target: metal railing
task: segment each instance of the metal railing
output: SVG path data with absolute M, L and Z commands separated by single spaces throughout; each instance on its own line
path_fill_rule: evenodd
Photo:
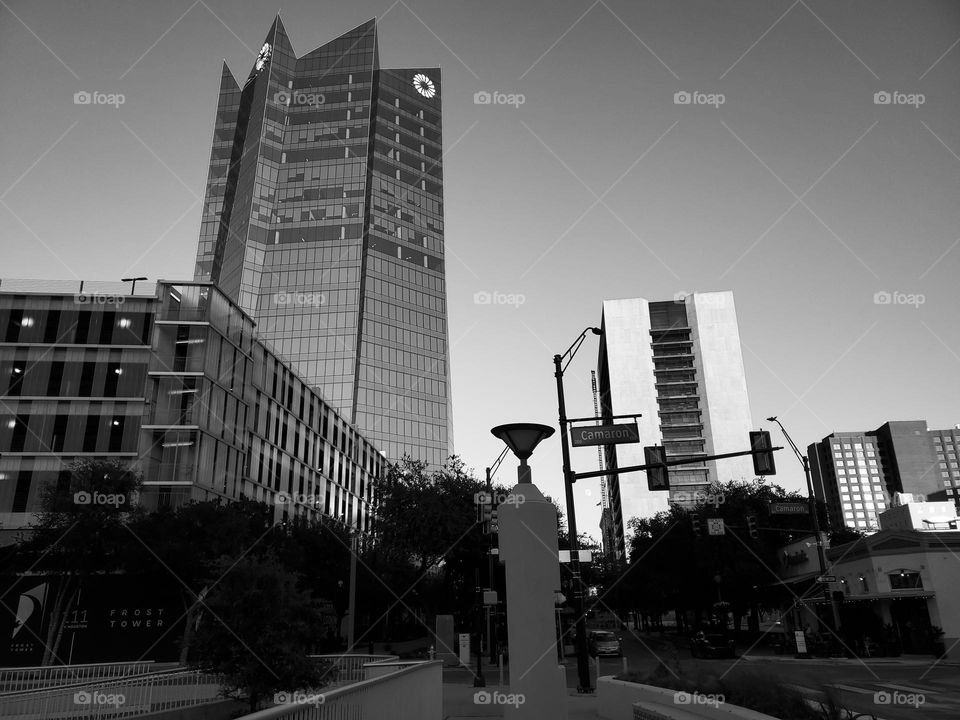
M 339 687 L 364 680 L 366 677 L 363 669 L 365 664 L 387 661 L 396 661 L 400 658 L 396 655 L 380 654 L 322 654 L 307 656 L 311 659 L 319 662 L 326 667 L 322 678 L 325 688 Z
M 202 704 L 221 699 L 221 677 L 194 670 L 175 669 L 162 672 L 91 682 L 78 682 L 53 688 L 47 688 L 0 696 L 0 716 L 6 720 L 30 720 L 53 718 L 95 720 L 134 717 L 142 714 Z
M 0 694 L 26 691 L 56 685 L 71 684 L 90 679 L 118 678 L 133 675 L 139 675 L 149 672 L 156 667 L 154 661 L 129 662 L 46 666 L 10 668 L 0 668 Z
M 391 718 L 389 720 L 440 720 L 442 716 L 442 663 L 438 661 L 424 661 L 398 665 L 396 672 L 317 693 L 286 693 L 283 704 L 244 716 L 241 720 L 342 720 Z

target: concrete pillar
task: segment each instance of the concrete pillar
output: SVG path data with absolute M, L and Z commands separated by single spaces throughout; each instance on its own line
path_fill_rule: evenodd
M 565 720 L 568 716 L 568 702 L 564 669 L 558 665 L 555 626 L 555 593 L 560 590 L 560 580 L 556 509 L 531 482 L 521 482 L 513 488 L 507 502 L 499 504 L 499 539 L 500 557 L 506 565 L 506 592 L 508 627 L 510 693 L 517 701 L 504 707 L 504 717 L 508 720 Z

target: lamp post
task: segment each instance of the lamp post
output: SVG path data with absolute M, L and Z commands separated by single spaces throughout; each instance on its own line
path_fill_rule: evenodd
M 581 581 L 578 538 L 573 487 L 575 480 L 571 467 L 567 427 L 567 420 L 563 384 L 563 374 L 584 341 L 587 333 L 591 332 L 596 335 L 602 335 L 602 329 L 595 327 L 588 327 L 580 334 L 563 355 L 555 355 L 553 359 L 557 386 L 559 419 L 568 528 L 570 551 L 570 563 L 571 579 L 577 616 L 575 622 L 575 638 L 578 673 L 578 693 L 589 693 L 593 691 L 591 683 L 588 654 L 587 650 L 585 617 L 586 613 L 585 600 Z
M 520 461 L 517 483 L 498 510 L 498 546 L 505 565 L 508 610 L 507 619 L 510 662 L 510 692 L 526 699 L 521 705 L 504 707 L 504 720 L 567 720 L 566 684 L 563 671 L 549 647 L 556 642 L 555 593 L 560 584 L 560 571 L 558 559 L 557 510 L 533 482 L 527 461 L 537 444 L 554 433 L 554 428 L 544 425 L 522 423 L 497 426 L 491 432 L 506 443 Z
M 818 557 L 819 575 L 824 576 L 826 569 L 826 561 L 813 487 L 809 460 L 807 456 L 802 454 L 782 424 L 775 415 L 766 419 L 770 422 L 776 423 L 801 463 L 804 471 L 808 493 L 809 511 L 812 517 L 813 529 L 815 536 Z M 838 632 L 840 623 L 836 603 L 829 590 L 825 589 L 825 596 L 830 602 L 834 633 Z
M 132 284 L 130 294 L 133 295 L 135 294 L 135 286 L 137 281 L 141 280 L 145 280 L 149 279 L 145 276 L 140 276 L 136 277 L 122 278 L 121 281 L 124 282 L 131 282 Z

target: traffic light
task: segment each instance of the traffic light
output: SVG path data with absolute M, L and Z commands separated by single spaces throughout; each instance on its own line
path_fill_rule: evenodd
M 748 515 L 746 518 L 748 533 L 750 538 L 755 540 L 759 538 L 759 532 L 757 518 L 755 515 Z
M 697 515 L 692 515 L 691 518 L 691 525 L 693 533 L 695 537 L 700 537 L 702 532 L 701 523 L 701 518 Z
M 769 431 L 749 431 L 751 450 L 763 450 L 768 451 L 752 454 L 754 473 L 759 476 L 776 475 L 774 457 Z
M 651 467 L 646 470 L 648 485 L 648 490 L 654 491 L 669 490 L 668 468 L 662 465 L 665 461 L 665 452 L 663 446 L 648 446 L 644 448 L 645 461 L 645 465 L 660 465 L 660 467 Z
M 499 531 L 498 516 L 498 509 L 492 509 L 489 524 L 489 533 L 496 533 Z

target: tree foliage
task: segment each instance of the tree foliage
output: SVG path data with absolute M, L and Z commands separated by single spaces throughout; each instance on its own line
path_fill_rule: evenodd
M 679 616 L 691 611 L 699 622 L 709 622 L 717 607 L 732 613 L 737 628 L 746 615 L 752 627 L 757 627 L 757 613 L 767 601 L 767 589 L 778 583 L 776 549 L 803 535 L 812 533 L 809 515 L 779 515 L 769 513 L 772 502 L 807 502 L 803 496 L 760 480 L 750 482 L 732 482 L 714 485 L 691 507 L 675 505 L 651 518 L 632 518 L 627 525 L 631 532 L 628 587 L 637 611 L 657 619 L 669 610 L 676 610 Z M 708 536 L 707 518 L 723 518 L 726 530 L 724 535 Z M 750 538 L 747 526 L 747 516 L 757 518 L 758 538 Z M 695 536 L 692 525 L 693 515 L 701 517 L 702 529 L 700 538 Z M 825 510 L 821 504 L 817 511 L 825 521 Z
M 91 575 L 119 571 L 123 566 L 124 550 L 130 539 L 126 526 L 138 516 L 137 499 L 142 482 L 140 476 L 123 462 L 115 460 L 78 459 L 69 466 L 69 477 L 66 483 L 47 486 L 43 492 L 40 511 L 27 539 L 18 546 L 14 559 L 18 571 L 50 575 L 56 580 L 48 632 L 44 642 L 43 664 L 61 663 L 59 652 L 65 625 L 87 580 Z

